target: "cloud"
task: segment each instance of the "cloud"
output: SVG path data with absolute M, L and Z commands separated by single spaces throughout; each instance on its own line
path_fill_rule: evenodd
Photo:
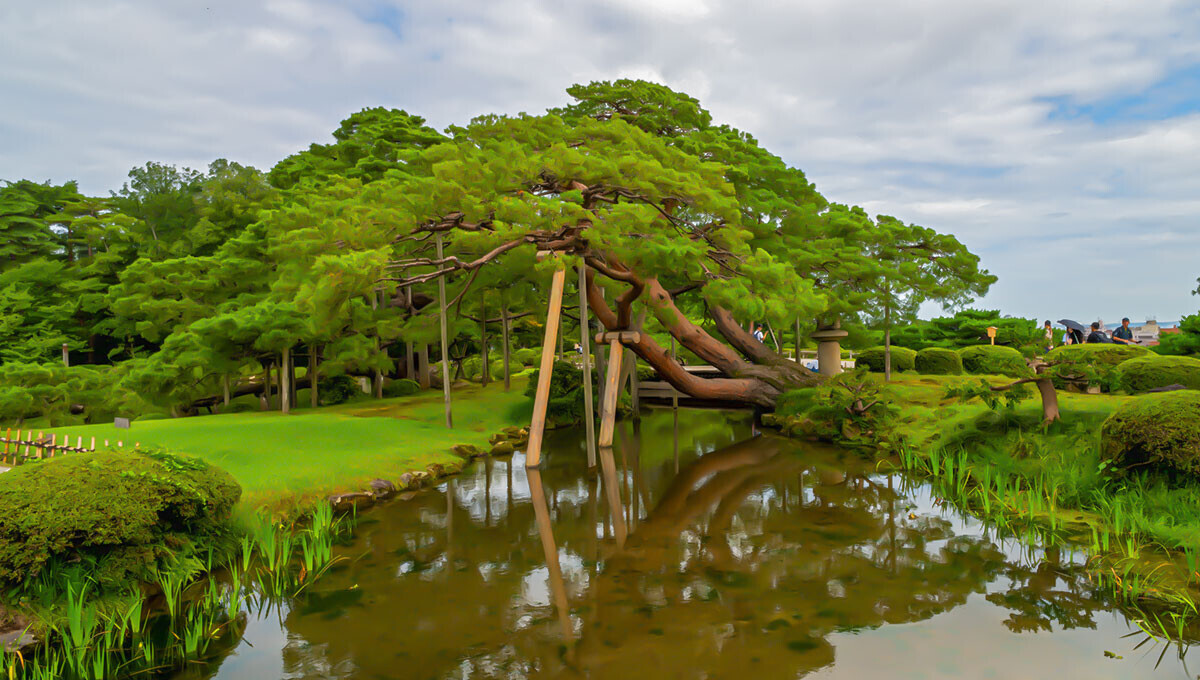
M 1200 232 L 1194 178 L 1200 175 L 1200 108 L 1194 86 L 1200 75 L 1200 6 L 1184 2 L 1097 3 L 921 0 L 905 3 L 822 0 L 788 4 L 769 0 L 567 3 L 533 0 L 394 2 L 388 0 L 161 3 L 138 1 L 85 4 L 49 0 L 0 6 L 0 178 L 78 179 L 85 191 L 101 194 L 119 187 L 128 168 L 152 159 L 199 167 L 220 156 L 265 167 L 314 141 L 323 141 L 346 114 L 366 106 L 394 106 L 425 116 L 440 127 L 484 113 L 537 112 L 563 103 L 570 83 L 631 76 L 657 80 L 699 97 L 717 119 L 745 129 L 806 174 L 831 198 L 957 234 L 1002 278 L 982 304 L 1025 316 L 1091 318 L 1154 313 L 1164 320 L 1195 311 L 1200 303 L 1188 293 L 1199 273 Z

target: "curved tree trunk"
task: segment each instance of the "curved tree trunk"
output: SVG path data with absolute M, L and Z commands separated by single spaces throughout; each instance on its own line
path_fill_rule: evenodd
M 739 327 L 728 312 L 717 307 L 712 316 L 721 316 L 718 327 L 731 343 L 759 363 L 751 363 L 686 318 L 675 304 L 669 292 L 655 279 L 649 279 L 634 288 L 647 292 L 647 304 L 651 306 L 659 320 L 675 339 L 698 356 L 732 378 L 704 379 L 689 373 L 646 333 L 641 334 L 638 342 L 628 344 L 629 348 L 656 370 L 660 376 L 678 390 L 695 398 L 739 402 L 773 408 L 776 399 L 787 387 L 814 383 L 820 381 L 814 374 L 772 352 Z M 587 279 L 589 307 L 607 330 L 625 330 L 619 321 L 620 317 L 604 300 L 590 270 Z M 620 309 L 628 309 L 635 298 L 623 294 L 617 301 Z

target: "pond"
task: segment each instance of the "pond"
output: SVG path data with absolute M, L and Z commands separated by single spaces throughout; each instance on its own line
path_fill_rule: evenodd
M 757 432 L 748 413 L 662 409 L 620 424 L 614 448 L 589 472 L 581 434 L 564 430 L 548 435 L 542 471 L 526 471 L 523 458 L 481 460 L 442 486 L 372 509 L 363 515 L 351 544 L 339 548 L 340 563 L 301 599 L 250 616 L 242 641 L 220 658 L 177 674 L 176 678 L 588 678 L 1174 678 L 1191 677 L 1176 648 L 1148 637 L 1087 578 L 1083 554 L 1060 548 L 1042 549 L 1003 537 L 939 500 L 922 484 L 876 471 L 875 464 L 854 453 Z

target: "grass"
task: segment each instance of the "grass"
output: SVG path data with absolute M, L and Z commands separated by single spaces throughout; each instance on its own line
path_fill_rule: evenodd
M 897 462 L 903 467 L 927 476 L 942 497 L 998 526 L 1015 528 L 1018 534 L 1027 532 L 1043 545 L 1062 540 L 1088 548 L 1096 577 L 1129 603 L 1152 601 L 1185 610 L 1190 619 L 1196 616 L 1200 575 L 1200 485 L 1171 483 L 1160 477 L 1137 475 L 1113 478 L 1102 471 L 1100 452 L 1100 425 L 1120 405 L 1133 397 L 1113 394 L 1093 395 L 1058 391 L 1062 421 L 1046 427 L 1041 424 L 1041 406 L 1036 396 L 1013 409 L 993 411 L 982 403 L 944 398 L 946 385 L 965 377 L 903 375 L 892 383 L 899 411 L 899 430 L 905 443 Z M 988 377 L 995 385 L 1008 381 L 1004 377 Z
M 286 509 L 327 494 L 363 489 L 374 478 L 394 479 L 405 472 L 461 460 L 450 451 L 456 444 L 486 445 L 489 436 L 506 426 L 527 424 L 531 407 L 524 393 L 524 381 L 516 381 L 507 393 L 500 384 L 455 386 L 453 393 L 454 429 L 445 428 L 441 391 L 429 391 L 393 399 L 361 401 L 330 407 L 299 409 L 288 415 L 272 412 L 248 412 L 134 422 L 129 430 L 115 428 L 111 423 L 46 429 L 45 433 L 97 439 L 99 449 L 103 440 L 161 447 L 199 457 L 230 472 L 243 488 L 242 506 Z

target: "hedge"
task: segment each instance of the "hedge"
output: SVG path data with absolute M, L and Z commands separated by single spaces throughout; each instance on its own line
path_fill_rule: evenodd
M 390 381 L 383 386 L 383 396 L 387 398 L 402 397 L 414 394 L 420 391 L 420 386 L 416 381 L 408 379 L 398 379 Z
M 540 360 L 541 351 L 540 348 L 520 348 L 510 353 L 510 359 L 525 366 L 535 366 Z
M 1115 380 L 1115 369 L 1121 362 L 1152 354 L 1147 348 L 1135 345 L 1129 345 L 1101 343 L 1063 345 L 1047 353 L 1045 359 L 1052 364 L 1050 371 L 1056 387 L 1062 388 L 1071 382 L 1085 382 L 1102 386 L 1106 389 L 1113 388 Z
M 1200 389 L 1200 359 L 1190 357 L 1149 354 L 1122 362 L 1114 370 L 1114 385 L 1130 392 L 1143 392 L 1151 389 L 1178 384 L 1190 389 Z
M 869 371 L 881 373 L 885 371 L 885 347 L 877 346 L 862 351 L 855 356 L 856 366 L 865 366 Z M 891 360 L 893 372 L 915 370 L 916 351 L 908 348 L 891 346 Z
M 963 373 L 963 362 L 958 353 L 949 349 L 932 347 L 918 351 L 915 358 L 915 367 L 918 372 L 923 374 L 946 375 L 955 375 Z
M 0 582 L 14 583 L 33 578 L 52 560 L 60 563 L 80 560 L 96 564 L 90 573 L 104 585 L 149 579 L 161 560 L 188 544 L 223 532 L 232 507 L 241 495 L 241 488 L 229 474 L 198 459 L 162 451 L 78 453 L 19 466 L 0 476 L 0 552 Z
M 1021 352 L 1011 347 L 996 345 L 976 345 L 961 349 L 958 353 L 962 361 L 964 371 L 971 374 L 994 375 L 1005 375 L 1013 377 L 1025 377 L 1031 372 Z
M 1115 471 L 1147 469 L 1180 473 L 1192 477 L 1200 473 L 1200 392 L 1187 390 L 1141 396 L 1123 403 L 1102 425 L 1102 460 L 1108 462 Z

